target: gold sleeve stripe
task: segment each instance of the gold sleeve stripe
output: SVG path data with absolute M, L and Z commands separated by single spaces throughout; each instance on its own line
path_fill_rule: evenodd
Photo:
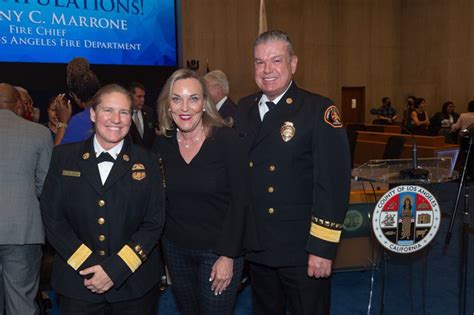
M 92 253 L 92 252 L 85 244 L 81 244 L 78 248 L 70 257 L 67 262 L 67 264 L 71 266 L 76 272 L 79 268 L 86 260 Z
M 127 245 L 126 245 L 118 252 L 118 256 L 125 262 L 132 272 L 135 272 L 142 263 L 141 259 L 137 256 L 135 252 Z
M 310 234 L 315 237 L 329 242 L 338 243 L 340 239 L 341 233 L 342 231 L 338 230 L 335 230 L 312 223 L 311 225 Z

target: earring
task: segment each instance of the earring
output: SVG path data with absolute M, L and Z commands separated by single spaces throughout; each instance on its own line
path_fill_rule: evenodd
M 203 108 L 203 112 L 207 111 L 206 110 L 206 108 Z

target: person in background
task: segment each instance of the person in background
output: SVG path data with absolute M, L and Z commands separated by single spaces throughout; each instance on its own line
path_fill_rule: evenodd
M 430 135 L 440 135 L 445 137 L 447 143 L 456 143 L 456 135 L 453 135 L 451 128 L 452 125 L 458 121 L 459 115 L 458 113 L 454 112 L 455 107 L 453 102 L 447 100 L 442 106 L 441 111 L 437 113 L 431 118 L 430 123 Z
M 230 116 L 233 120 L 235 117 L 236 109 L 236 105 L 229 97 L 229 83 L 225 74 L 225 73 L 219 70 L 214 70 L 204 75 L 204 80 L 206 84 L 207 89 L 220 115 L 226 120 Z
M 252 287 L 254 314 L 287 314 L 288 309 L 292 314 L 330 314 L 330 277 L 349 200 L 351 166 L 348 140 L 338 110 L 328 98 L 300 89 L 293 80 L 298 62 L 288 35 L 282 31 L 272 30 L 258 35 L 253 45 L 255 81 L 260 91 L 240 100 L 237 106 L 236 129 L 240 137 L 240 145 L 244 145 L 248 154 L 248 170 L 251 208 L 256 221 L 260 251 L 249 252 L 246 257 L 250 264 L 250 276 Z
M 89 112 L 91 99 L 100 88 L 100 83 L 94 72 L 90 69 L 90 65 L 86 59 L 78 57 L 73 59 L 67 66 L 67 76 L 68 98 L 77 106 L 84 110 L 72 116 L 69 122 L 64 122 L 58 129 L 56 137 L 61 144 L 84 141 L 89 138 L 94 131 Z M 57 111 L 68 111 L 67 106 L 57 107 Z M 63 114 L 58 112 L 58 116 Z
M 140 145 L 150 150 L 156 137 L 156 131 L 157 121 L 155 111 L 151 108 L 145 105 L 145 87 L 140 83 L 134 82 L 129 85 L 128 90 L 132 97 L 133 105 L 132 124 L 130 129 L 130 133 L 133 143 Z
M 428 135 L 428 129 L 430 122 L 428 114 L 426 110 L 427 104 L 426 100 L 422 98 L 417 98 L 415 102 L 414 110 L 412 112 L 410 117 L 412 122 L 410 130 L 413 134 L 420 135 Z
M 58 131 L 58 129 L 66 125 L 69 120 L 71 116 L 72 110 L 70 101 L 66 98 L 65 94 L 59 94 L 59 95 L 51 97 L 48 102 L 47 109 L 48 117 L 48 121 L 45 125 L 50 131 L 55 146 L 60 144 L 60 139 L 56 139 L 56 135 Z
M 382 106 L 378 109 L 377 110 L 377 119 L 379 124 L 394 124 L 398 118 L 396 109 L 391 105 L 391 101 L 389 97 L 383 97 L 382 100 Z
M 40 109 L 34 106 L 33 100 L 29 93 L 25 88 L 21 87 L 17 86 L 19 87 L 15 87 L 20 94 L 21 99 L 24 109 L 24 111 L 23 118 L 35 122 L 39 122 L 40 114 Z
M 18 115 L 23 113 L 21 99 L 17 90 L 10 84 L 0 83 L 0 178 L 0 313 L 9 315 L 24 314 L 39 314 L 39 309 L 35 301 L 39 285 L 41 258 L 42 254 L 41 247 L 45 240 L 40 208 L 38 201 L 48 169 L 53 145 L 48 129 L 41 125 L 24 119 Z
M 158 111 L 160 131 L 152 151 L 161 156 L 166 180 L 166 213 L 167 219 L 162 243 L 166 264 L 170 273 L 172 288 L 180 313 L 185 315 L 196 314 L 218 315 L 232 314 L 238 285 L 240 281 L 243 265 L 244 238 L 249 238 L 251 233 L 244 230 L 247 217 L 247 201 L 245 177 L 246 163 L 245 151 L 238 144 L 238 137 L 235 131 L 218 113 L 211 100 L 202 78 L 189 69 L 181 69 L 174 72 L 164 86 L 158 100 Z
M 60 311 L 62 315 L 112 315 L 133 314 L 156 315 L 158 302 L 160 273 L 156 271 L 160 264 L 159 253 L 156 247 L 164 222 L 164 193 L 157 159 L 141 147 L 131 143 L 127 136 L 131 122 L 131 98 L 126 89 L 117 85 L 108 85 L 99 90 L 92 99 L 89 114 L 95 127 L 93 135 L 86 141 L 62 145 L 55 148 L 41 198 L 41 209 L 48 241 L 56 251 L 51 279 L 53 288 L 59 295 Z
M 457 132 L 466 129 L 473 124 L 474 124 L 474 100 L 471 100 L 468 104 L 468 112 L 462 113 L 460 115 L 458 119 L 451 127 L 451 131 L 453 132 Z
M 402 126 L 406 128 L 402 128 L 402 133 L 407 133 L 407 130 L 410 130 L 411 128 L 412 123 L 411 114 L 413 112 L 415 104 L 416 97 L 414 96 L 408 96 L 407 99 L 406 109 L 404 110 L 403 115 Z

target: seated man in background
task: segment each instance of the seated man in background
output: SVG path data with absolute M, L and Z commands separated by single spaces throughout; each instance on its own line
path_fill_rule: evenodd
M 382 100 L 382 106 L 376 111 L 377 117 L 376 121 L 375 119 L 373 124 L 394 124 L 398 117 L 397 112 L 395 108 L 391 106 L 391 101 L 389 97 L 383 97 Z
M 229 84 L 225 73 L 219 70 L 214 70 L 204 75 L 204 79 L 208 90 L 211 97 L 216 106 L 219 113 L 224 119 L 230 117 L 234 119 L 236 111 L 236 104 L 228 97 L 229 91 Z

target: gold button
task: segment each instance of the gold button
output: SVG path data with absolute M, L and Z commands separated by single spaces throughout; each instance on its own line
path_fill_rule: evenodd
M 252 168 L 254 164 L 251 160 L 249 163 L 250 168 L 251 166 Z
M 273 214 L 274 212 L 274 208 L 269 208 L 268 211 L 269 214 Z
M 269 193 L 273 193 L 274 192 L 274 188 L 270 186 L 270 188 L 269 186 L 267 190 Z
M 101 242 L 105 240 L 105 236 L 103 235 L 99 235 L 99 239 Z
M 99 200 L 98 204 L 101 208 L 102 207 L 105 205 L 105 201 L 103 200 Z
M 275 171 L 276 167 L 274 165 L 270 165 L 269 169 L 271 172 Z
M 99 252 L 98 252 L 100 256 L 105 256 L 105 251 L 103 250 L 99 250 Z
M 105 219 L 101 217 L 101 218 L 98 219 L 98 224 L 103 225 L 105 223 Z

